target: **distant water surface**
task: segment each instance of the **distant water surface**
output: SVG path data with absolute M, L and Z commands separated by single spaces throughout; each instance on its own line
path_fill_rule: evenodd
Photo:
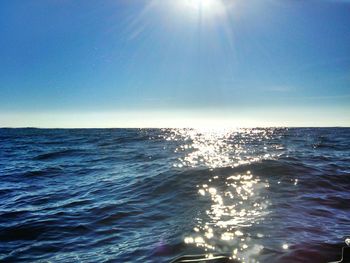
M 0 262 L 168 262 L 181 255 L 197 253 L 208 255 L 224 254 L 245 262 L 326 262 L 339 259 L 345 237 L 350 236 L 350 128 L 288 129 L 275 129 L 197 130 L 190 129 L 0 129 Z

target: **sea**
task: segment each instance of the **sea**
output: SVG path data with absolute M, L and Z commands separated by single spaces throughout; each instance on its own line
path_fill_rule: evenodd
M 274 263 L 298 262 L 319 263 L 340 260 L 342 247 L 346 246 L 345 239 L 350 236 L 350 128 L 294 128 L 174 129 L 44 129 L 28 128 L 20 129 L 2 128 L 0 132 L 0 262 L 171 262 L 180 256 L 197 254 L 208 259 L 222 254 L 235 262 L 259 262 Z

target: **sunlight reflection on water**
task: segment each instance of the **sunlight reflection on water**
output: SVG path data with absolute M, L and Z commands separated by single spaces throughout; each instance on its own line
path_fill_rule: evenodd
M 198 254 L 243 258 L 245 262 L 277 263 L 282 262 L 333 262 L 340 258 L 341 248 L 348 237 L 350 222 L 349 205 L 350 130 L 343 128 L 282 128 L 278 129 L 255 129 L 214 131 L 210 130 L 130 129 L 0 129 L 0 147 L 3 151 L 0 160 L 2 184 L 0 184 L 1 208 L 0 256 L 4 262 L 37 261 L 69 262 L 82 261 L 99 262 L 103 261 L 126 262 L 169 262 L 185 255 Z M 241 160 L 251 163 L 234 167 Z M 208 149 L 213 149 L 208 155 Z
M 263 181 L 249 171 L 241 173 L 236 173 L 229 176 L 222 176 L 214 175 L 206 182 L 197 186 L 198 195 L 208 202 L 209 206 L 204 215 L 200 215 L 195 220 L 195 226 L 192 233 L 188 233 L 184 239 L 186 244 L 204 249 L 207 258 L 216 253 L 230 253 L 230 257 L 245 262 L 257 262 L 255 258 L 264 247 L 258 241 L 265 236 L 260 233 L 251 234 L 250 228 L 260 223 L 269 212 L 268 208 L 270 204 L 267 194 L 269 186 L 268 180 Z M 276 157 L 275 145 L 266 143 L 273 135 L 274 129 L 228 129 L 218 130 L 173 129 L 167 139 L 184 142 L 175 151 L 185 153 L 173 166 L 178 168 L 203 167 L 211 169 L 215 168 L 234 167 Z
M 210 207 L 206 212 L 206 217 L 197 218 L 196 225 L 193 230 L 193 233 L 185 238 L 185 243 L 201 247 L 208 253 L 217 253 L 230 251 L 232 258 L 236 258 L 243 261 L 251 260 L 254 256 L 260 252 L 263 246 L 256 243 L 256 238 L 262 238 L 263 234 L 259 234 L 255 237 L 252 237 L 249 232 L 249 228 L 263 220 L 268 213 L 269 201 L 264 190 L 270 186 L 267 182 L 262 182 L 258 177 L 247 171 L 246 173 L 234 175 L 226 178 L 224 185 L 219 181 L 224 179 L 215 175 L 208 183 L 198 186 L 198 194 L 210 201 Z
M 269 158 L 275 157 L 275 153 L 273 155 L 271 146 L 265 144 L 268 139 L 274 134 L 274 129 L 173 129 L 166 139 L 170 141 L 180 141 L 185 143 L 176 148 L 176 152 L 186 152 L 185 156 L 179 158 L 178 162 L 173 165 L 176 167 L 198 167 L 200 166 L 212 168 L 227 167 L 236 167 L 240 165 L 247 164 Z M 261 147 L 254 147 L 258 145 Z

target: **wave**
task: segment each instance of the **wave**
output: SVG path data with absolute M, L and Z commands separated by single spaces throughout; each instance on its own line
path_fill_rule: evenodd
M 62 149 L 64 150 L 60 150 L 47 153 L 40 154 L 34 157 L 33 156 L 33 160 L 37 160 L 42 161 L 51 160 L 64 157 L 76 156 L 78 154 L 86 154 L 86 151 L 79 149 Z
M 0 185 L 0 260 L 5 262 L 32 261 L 63 261 L 168 262 L 178 256 L 186 254 L 229 254 L 265 262 L 325 262 L 338 260 L 343 239 L 350 234 L 350 194 L 348 190 L 350 185 L 350 129 L 251 129 L 217 132 L 197 131 L 193 129 L 95 129 L 78 130 L 0 129 L 0 176 L 2 181 Z

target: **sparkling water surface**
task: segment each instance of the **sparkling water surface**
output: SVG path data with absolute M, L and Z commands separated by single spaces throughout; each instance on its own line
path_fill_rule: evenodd
M 0 260 L 8 262 L 168 262 L 181 255 L 199 253 L 207 256 L 223 254 L 243 262 L 326 262 L 339 259 L 344 240 L 350 236 L 350 128 L 265 128 L 247 129 L 0 129 Z

